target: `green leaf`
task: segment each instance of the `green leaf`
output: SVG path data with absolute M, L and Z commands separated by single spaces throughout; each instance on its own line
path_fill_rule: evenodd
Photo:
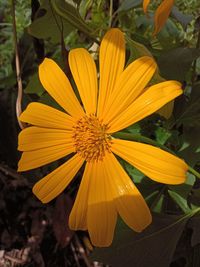
M 136 233 L 122 223 L 119 224 L 116 230 L 116 234 L 112 245 L 108 248 L 101 248 L 95 249 L 92 258 L 95 260 L 102 262 L 107 263 L 114 267 L 128 267 L 132 266 L 143 267 L 147 267 L 151 266 L 156 267 L 169 267 L 171 261 L 176 247 L 180 237 L 185 227 L 185 225 L 188 220 L 194 213 L 195 212 L 183 217 L 157 214 L 153 216 L 153 221 L 151 225 L 145 230 L 141 233 Z
M 179 22 L 180 22 L 184 30 L 186 30 L 186 28 L 188 25 L 193 19 L 193 15 L 190 15 L 182 13 L 175 5 L 172 9 L 171 15 Z
M 187 199 L 189 195 L 190 194 L 196 179 L 194 175 L 188 172 L 187 174 L 187 178 L 184 184 L 176 185 L 168 185 L 168 187 L 171 191 L 175 192 L 181 196 L 182 198 Z
M 156 139 L 156 140 L 159 144 L 164 145 L 169 138 L 170 138 L 171 134 L 167 129 L 161 127 L 157 127 L 155 131 Z
M 169 196 L 173 199 L 173 200 L 181 209 L 184 213 L 187 213 L 191 211 L 191 210 L 188 205 L 187 201 L 188 200 L 184 198 L 180 195 L 173 191 L 169 190 L 168 191 Z
M 190 221 L 188 225 L 188 228 L 191 228 L 193 230 L 191 240 L 191 245 L 194 246 L 195 246 L 200 243 L 200 230 L 199 232 L 200 226 L 200 215 L 196 215 L 198 216 L 194 216 Z
M 80 15 L 76 6 L 68 3 L 68 2 L 60 0 L 52 0 L 52 4 L 53 8 L 57 14 L 58 15 L 61 17 L 68 23 L 76 29 L 77 29 L 83 32 L 87 35 L 93 38 L 95 37 L 92 34 L 92 30 L 85 22 Z
M 182 111 L 182 114 L 180 114 L 177 120 L 179 125 L 182 124 L 188 126 L 194 127 L 195 126 L 199 126 L 200 128 L 200 104 L 199 106 L 200 98 L 200 82 L 199 82 L 195 84 L 195 85 L 192 89 L 191 95 L 189 101 Z
M 119 8 L 118 7 L 118 12 L 127 11 L 138 6 L 142 4 L 142 0 L 126 0 L 122 1 L 122 2 Z
M 38 94 L 36 95 L 41 96 L 44 92 L 45 91 L 39 79 L 38 73 L 35 73 L 30 79 L 26 88 L 25 88 L 24 92 L 28 94 Z
M 165 198 L 164 194 L 159 195 L 161 194 L 160 193 L 158 194 L 159 198 L 157 200 L 156 198 L 156 204 L 155 201 L 155 199 L 153 203 L 154 203 L 155 203 L 153 206 L 153 208 L 151 205 L 151 209 L 153 212 L 160 213 L 162 212 L 164 202 Z
M 69 34 L 73 29 L 72 25 L 65 21 L 61 22 L 60 16 L 57 15 L 55 11 L 53 12 L 52 13 L 52 9 L 48 0 L 43 0 L 41 5 L 37 13 L 39 17 L 33 21 L 31 25 L 28 28 L 28 32 L 33 36 L 39 39 L 48 39 L 52 41 L 54 43 L 59 43 L 61 40 L 61 30 L 63 26 L 63 36 L 65 37 L 69 35 Z
M 192 62 L 200 56 L 200 51 L 199 49 L 191 48 L 186 48 L 180 47 L 178 48 L 172 49 L 162 54 L 158 60 L 158 62 L 159 68 L 161 72 L 161 76 L 162 76 L 167 79 L 173 79 L 181 81 L 185 81 L 186 75 L 191 66 Z
M 129 37 L 127 35 L 126 37 L 127 43 L 130 49 L 130 54 L 131 52 L 130 56 L 129 61 L 135 59 L 136 59 L 143 56 L 148 56 L 153 57 L 151 53 L 144 45 L 140 43 L 135 41 Z

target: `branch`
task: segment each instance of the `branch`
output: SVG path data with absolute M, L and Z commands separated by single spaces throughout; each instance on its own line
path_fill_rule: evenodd
M 16 103 L 16 114 L 18 122 L 19 125 L 21 129 L 25 128 L 25 126 L 21 121 L 20 123 L 19 117 L 22 112 L 21 106 L 22 96 L 22 88 L 23 90 L 22 83 L 20 67 L 20 64 L 18 48 L 17 39 L 16 21 L 15 14 L 15 1 L 13 0 L 11 0 L 11 12 L 13 20 L 12 22 L 13 26 L 13 37 L 15 52 L 15 58 L 16 72 L 18 88 L 18 93 Z

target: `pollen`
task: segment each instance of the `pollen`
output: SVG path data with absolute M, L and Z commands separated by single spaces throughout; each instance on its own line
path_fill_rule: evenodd
M 106 151 L 110 152 L 111 142 L 111 136 L 105 132 L 108 128 L 109 127 L 101 122 L 95 115 L 91 114 L 90 115 L 82 117 L 83 118 L 79 119 L 73 128 L 73 137 L 75 145 L 76 151 L 78 153 L 87 161 L 97 161 L 102 160 L 105 155 Z

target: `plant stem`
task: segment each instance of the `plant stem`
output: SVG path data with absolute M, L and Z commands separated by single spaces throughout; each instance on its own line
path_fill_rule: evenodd
M 110 0 L 110 4 L 109 13 L 109 27 L 113 26 L 112 25 L 112 20 L 113 6 L 113 0 Z
M 196 73 L 197 59 L 195 59 L 193 63 L 192 78 L 192 83 L 193 85 L 196 80 Z M 199 30 L 197 39 L 196 48 L 196 49 L 200 49 L 200 30 Z
M 164 150 L 175 155 L 175 152 L 174 152 L 168 148 L 164 145 L 162 145 L 157 142 L 156 141 L 149 138 L 141 135 L 139 134 L 134 134 L 122 132 L 117 132 L 119 133 L 114 133 L 112 136 L 115 138 L 123 139 L 128 140 L 134 141 L 141 142 L 156 146 L 163 149 Z M 188 171 L 194 175 L 198 178 L 200 179 L 200 173 L 198 172 L 190 166 L 188 164 Z
M 22 91 L 23 91 L 21 75 L 20 64 L 18 48 L 17 39 L 16 21 L 15 12 L 15 1 L 13 0 L 11 0 L 11 9 L 13 29 L 13 36 L 15 52 L 15 58 L 16 72 L 18 88 L 18 93 L 16 103 L 16 114 L 18 121 L 18 123 L 21 129 L 25 128 L 24 124 L 19 120 L 19 117 L 22 111 L 21 107 L 22 95 Z

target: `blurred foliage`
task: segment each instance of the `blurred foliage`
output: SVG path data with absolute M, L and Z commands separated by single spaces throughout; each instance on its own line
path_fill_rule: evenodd
M 54 102 L 45 92 L 38 78 L 38 66 L 45 57 L 50 57 L 57 61 L 73 83 L 67 60 L 69 50 L 76 47 L 85 47 L 93 54 L 94 58 L 98 59 L 98 46 L 101 38 L 109 27 L 120 27 L 126 33 L 127 64 L 140 56 L 147 55 L 154 57 L 158 64 L 159 70 L 152 79 L 151 84 L 167 79 L 177 79 L 183 84 L 184 94 L 172 103 L 167 115 L 155 114 L 126 129 L 126 133 L 152 139 L 158 146 L 169 150 L 181 157 L 196 170 L 200 170 L 200 22 L 200 0 L 176 0 L 175 5 L 167 22 L 162 30 L 156 37 L 152 37 L 153 27 L 153 17 L 158 1 L 151 1 L 148 18 L 142 11 L 142 0 L 118 0 L 114 1 L 78 0 L 69 0 L 65 1 L 57 0 L 37 0 L 27 1 L 17 0 L 15 9 L 22 78 L 24 93 L 22 104 L 24 108 L 30 101 L 39 101 L 54 106 Z M 30 262 L 27 266 L 79 266 L 88 266 L 87 257 L 91 247 L 86 233 L 81 232 L 76 235 L 69 230 L 66 222 L 80 181 L 80 173 L 68 189 L 55 201 L 46 206 L 41 205 L 32 195 L 31 186 L 35 181 L 35 177 L 41 177 L 55 167 L 57 163 L 26 173 L 22 176 L 15 172 L 19 155 L 17 151 L 17 135 L 19 131 L 15 113 L 15 105 L 17 90 L 15 67 L 15 54 L 13 42 L 13 21 L 10 2 L 0 0 L 0 131 L 0 200 L 1 249 L 8 250 L 30 246 L 32 252 Z M 191 172 L 185 184 L 176 186 L 169 186 L 153 182 L 127 163 L 121 160 L 122 165 L 141 191 L 153 213 L 153 224 L 141 234 L 136 234 L 119 221 L 112 247 L 103 249 L 95 249 L 92 258 L 106 264 L 110 264 L 114 267 L 129 266 L 143 267 L 147 266 L 160 267 L 180 267 L 200 266 L 200 237 L 199 233 L 200 221 L 199 213 L 200 197 L 200 182 Z M 80 248 L 85 252 L 84 256 L 79 252 Z

